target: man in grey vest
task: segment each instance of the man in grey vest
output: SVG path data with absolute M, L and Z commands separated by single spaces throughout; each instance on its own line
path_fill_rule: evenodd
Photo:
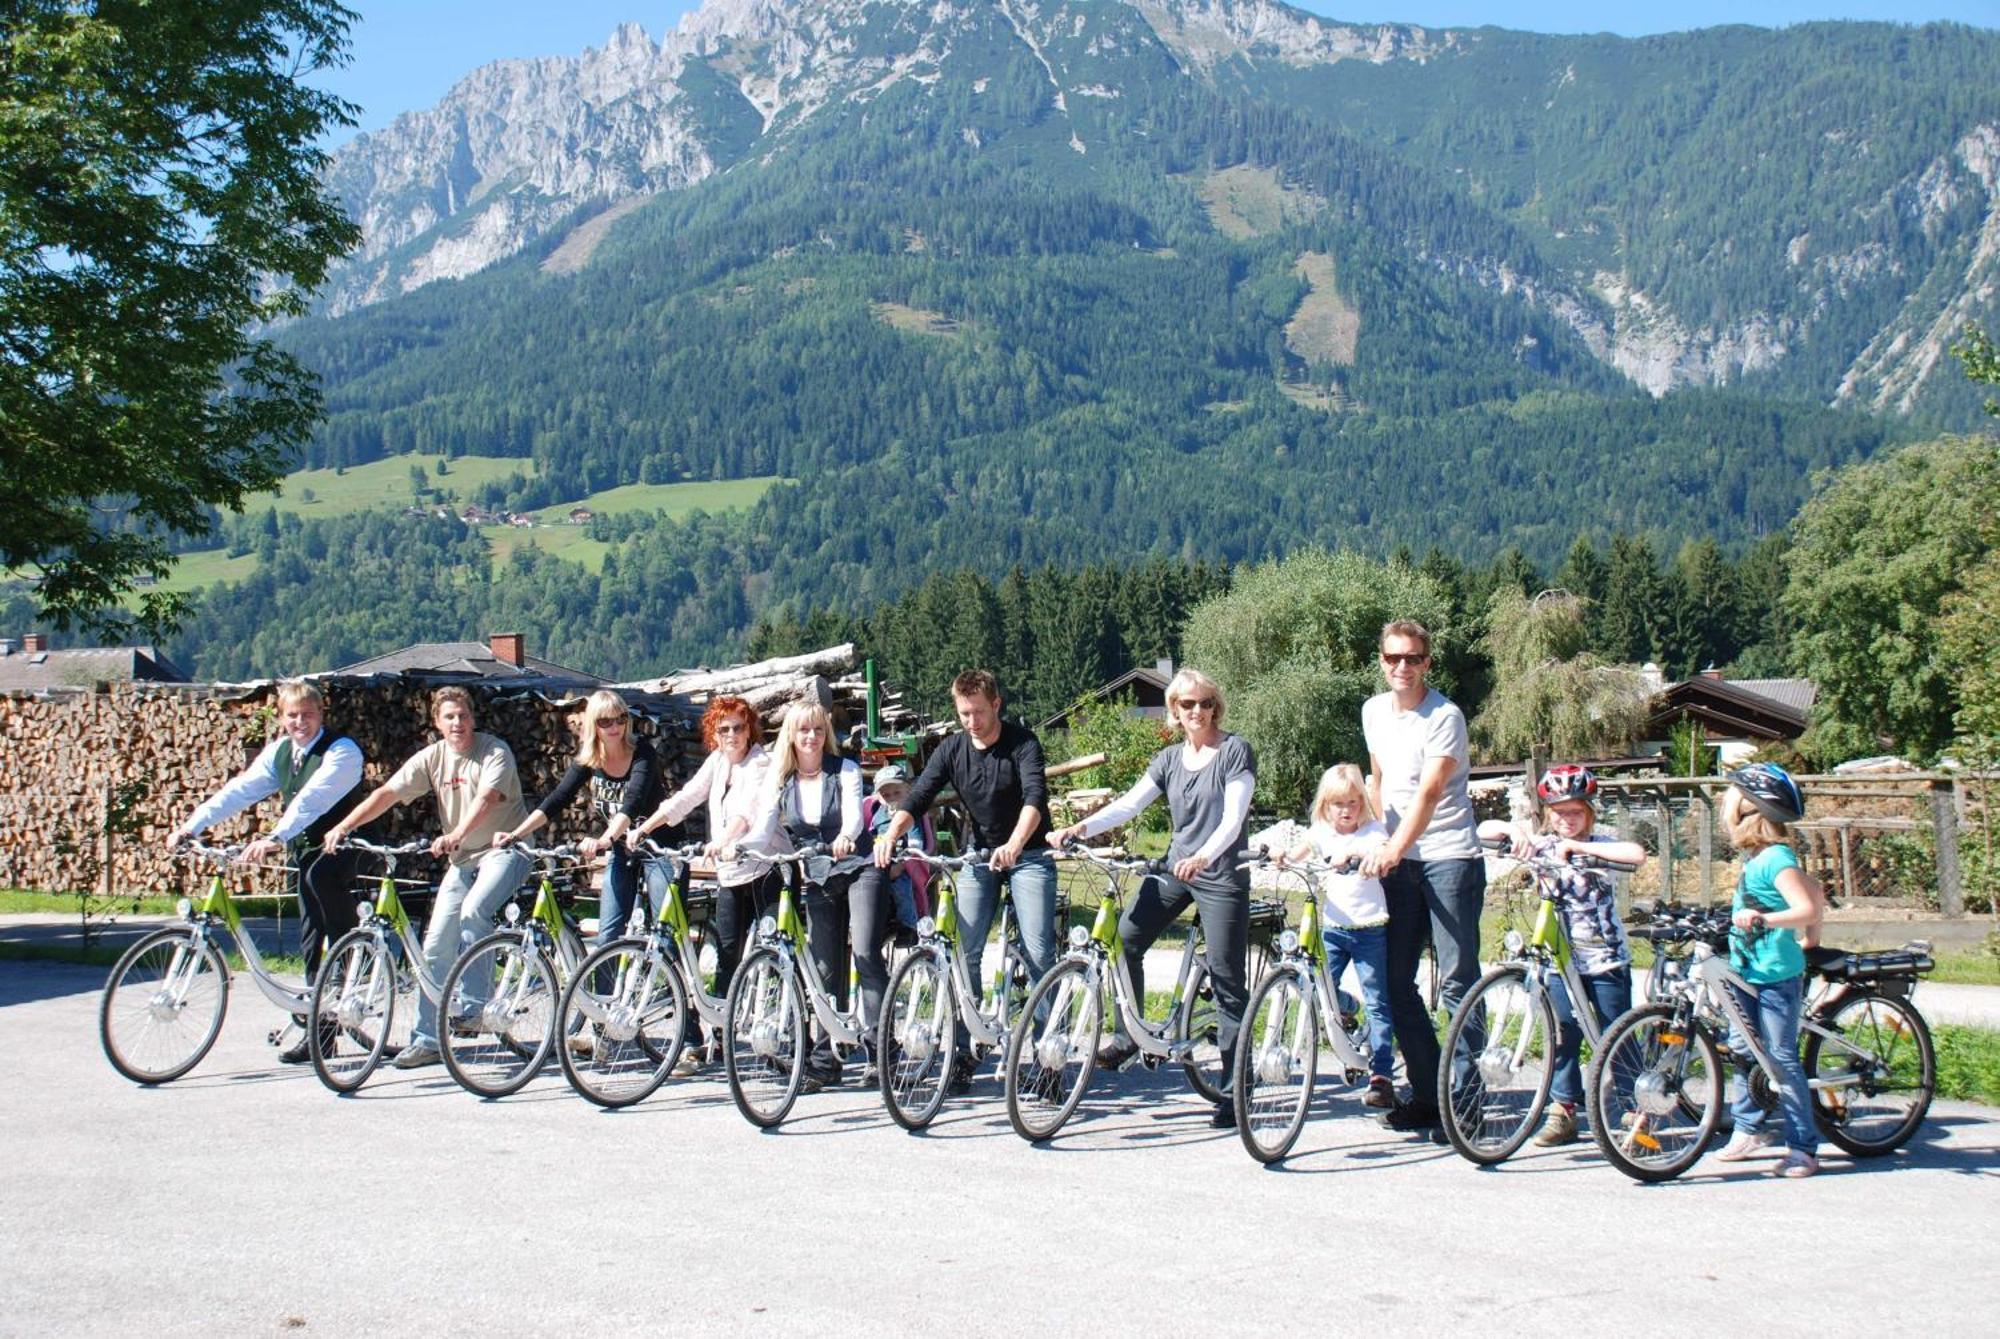
M 362 797 L 363 757 L 353 740 L 331 735 L 324 727 L 324 699 L 318 687 L 304 681 L 285 681 L 277 689 L 280 732 L 252 764 L 213 795 L 168 837 L 174 846 L 276 794 L 284 807 L 276 824 L 245 847 L 238 860 L 256 864 L 284 851 L 294 870 L 292 884 L 300 904 L 300 943 L 309 982 L 315 977 L 326 947 L 355 926 L 355 852 L 326 852 L 321 847 L 322 836 L 352 810 Z M 309 1057 L 308 1039 L 304 1037 L 278 1057 L 284 1064 L 304 1063 Z M 334 1037 L 325 1038 L 331 1055 Z

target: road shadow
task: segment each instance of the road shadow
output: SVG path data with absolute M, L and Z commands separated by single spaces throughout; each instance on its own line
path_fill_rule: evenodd
M 31 960 L 0 960 L 0 1009 L 48 1000 L 102 992 L 111 965 L 82 964 Z

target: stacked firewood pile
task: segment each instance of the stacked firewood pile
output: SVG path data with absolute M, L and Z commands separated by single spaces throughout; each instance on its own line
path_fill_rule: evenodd
M 275 683 L 242 685 L 114 685 L 110 690 L 0 695 L 0 885 L 58 891 L 97 887 L 110 891 L 167 889 L 185 883 L 185 868 L 164 857 L 164 840 L 175 825 L 257 755 L 278 728 Z M 509 743 L 530 805 L 556 785 L 575 750 L 577 722 L 587 693 L 571 682 L 531 680 L 467 681 L 408 675 L 316 678 L 328 701 L 328 726 L 357 740 L 367 760 L 364 786 L 378 786 L 410 755 L 437 738 L 429 720 L 430 693 L 445 682 L 461 683 L 473 695 L 479 728 Z M 843 731 L 865 720 L 866 694 L 853 645 L 800 656 L 613 687 L 627 700 L 641 735 L 651 739 L 675 785 L 693 774 L 703 759 L 698 721 L 709 698 L 726 693 L 747 697 L 774 731 L 790 703 L 808 699 L 829 705 Z M 422 802 L 396 808 L 373 828 L 379 840 L 397 841 L 436 833 L 435 806 Z M 213 831 L 216 842 L 240 842 L 267 831 L 277 816 L 275 799 Z M 572 840 L 596 830 L 588 806 L 576 802 L 555 824 L 548 840 Z M 921 724 L 891 695 L 884 729 L 913 730 Z M 684 836 L 701 837 L 699 810 Z

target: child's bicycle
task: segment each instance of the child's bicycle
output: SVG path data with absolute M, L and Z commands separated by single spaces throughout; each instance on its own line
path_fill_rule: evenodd
M 733 1100 L 746 1119 L 761 1128 L 772 1128 L 786 1119 L 803 1085 L 808 1054 L 808 1023 L 815 1020 L 842 1053 L 874 1040 L 879 1020 L 865 1018 L 858 996 L 847 1011 L 839 1009 L 809 950 L 809 936 L 791 879 L 787 879 L 775 913 L 760 920 L 754 943 L 740 963 L 729 987 L 724 1034 L 725 1069 Z M 811 884 L 873 864 L 870 850 L 837 859 L 816 844 L 791 854 L 772 857 L 743 853 L 773 864 L 799 866 Z
M 671 1074 L 687 1042 L 690 1006 L 700 1033 L 721 1036 L 726 1020 L 726 1000 L 709 994 L 699 968 L 699 949 L 692 936 L 687 870 L 690 861 L 703 850 L 700 842 L 669 849 L 648 841 L 641 844 L 650 864 L 664 865 L 668 876 L 662 902 L 649 924 L 630 923 L 624 936 L 593 951 L 577 968 L 561 998 L 560 1013 L 564 1035 L 582 1038 L 577 1046 L 563 1048 L 562 1065 L 572 1087 L 587 1100 L 606 1108 L 627 1107 L 652 1095 Z M 643 898 L 632 912 L 637 923 L 648 903 Z
M 1593 1055 L 1605 1036 L 1574 958 L 1559 901 L 1558 875 L 1567 868 L 1630 872 L 1636 867 L 1584 855 L 1572 855 L 1567 861 L 1537 854 L 1522 862 L 1533 877 L 1539 901 L 1529 935 L 1508 929 L 1504 941 L 1505 957 L 1470 989 L 1453 1014 L 1444 1037 L 1437 1079 L 1443 1128 L 1453 1147 L 1469 1161 L 1489 1165 L 1506 1160 L 1519 1150 L 1540 1122 L 1548 1103 L 1553 1080 L 1559 1021 L 1549 987 L 1558 980 L 1564 985 L 1574 1020 Z M 1645 998 L 1656 999 L 1667 968 L 1664 956 L 1657 954 Z M 1489 850 L 1504 851 L 1511 845 L 1502 838 L 1483 842 Z
M 1282 868 L 1302 876 L 1307 893 L 1297 930 L 1285 929 L 1277 940 L 1277 955 L 1271 967 L 1250 993 L 1236 1056 L 1235 1091 L 1239 1094 L 1238 1129 L 1245 1148 L 1259 1163 L 1272 1164 L 1288 1156 L 1301 1131 L 1314 1094 L 1322 1035 L 1350 1084 L 1367 1075 L 1366 1030 L 1348 1007 L 1331 972 L 1319 918 L 1319 881 L 1330 874 L 1351 872 L 1360 862 L 1350 859 L 1337 866 L 1320 861 L 1286 862 Z
M 1665 999 L 1634 1008 L 1610 1026 L 1585 1081 L 1594 1138 L 1607 1158 L 1625 1174 L 1641 1181 L 1665 1181 L 1681 1174 L 1702 1155 L 1721 1122 L 1725 1065 L 1736 1070 L 1761 1106 L 1776 1109 L 1780 1082 L 1773 1059 L 1730 988 L 1755 991 L 1728 963 L 1729 907 L 1660 907 L 1647 936 L 1659 943 L 1689 942 L 1693 951 L 1684 975 L 1669 984 Z M 1935 1058 L 1929 1027 L 1911 1001 L 1917 979 L 1933 967 L 1928 945 L 1917 941 L 1899 950 L 1871 953 L 1810 950 L 1807 969 L 1823 983 L 1801 1017 L 1801 1049 L 1819 1133 L 1854 1157 L 1882 1156 L 1899 1148 L 1914 1135 L 1928 1111 L 1935 1088 Z M 1749 1044 L 1748 1055 L 1728 1049 L 1730 1026 Z
M 380 858 L 385 863 L 375 900 L 357 904 L 357 927 L 337 940 L 327 952 L 310 995 L 308 1018 L 329 1023 L 308 1028 L 309 1050 L 316 1074 L 328 1089 L 343 1094 L 357 1090 L 370 1077 L 393 1041 L 406 1043 L 414 1022 L 419 989 L 435 1002 L 442 998 L 442 987 L 425 968 L 421 947 L 398 892 L 394 872 L 401 857 L 429 853 L 430 842 L 418 840 L 391 847 L 350 836 L 344 845 Z
M 537 864 L 540 873 L 535 898 L 524 920 L 518 897 L 505 905 L 506 924 L 471 944 L 459 956 L 443 979 L 440 1047 L 445 1068 L 468 1091 L 491 1100 L 517 1092 L 548 1064 L 558 1034 L 559 1000 L 585 954 L 578 929 L 556 894 L 555 876 L 579 855 L 573 844 L 542 848 L 519 842 L 512 848 Z
M 223 870 L 244 848 L 188 844 L 172 853 L 211 868 L 207 889 L 199 903 L 183 897 L 176 908 L 183 924 L 156 930 L 134 943 L 118 960 L 106 982 L 99 1009 L 100 1040 L 108 1060 L 119 1073 L 137 1083 L 153 1085 L 174 1081 L 196 1067 L 214 1044 L 226 1014 L 231 978 L 218 938 L 225 931 L 242 953 L 250 974 L 261 993 L 291 1021 L 268 1036 L 271 1045 L 283 1045 L 309 1006 L 307 988 L 288 984 L 268 970 L 251 936 L 243 932 L 240 915 L 225 887 Z
M 1069 932 L 1069 949 L 1029 995 L 1023 1010 L 1033 1020 L 1016 1027 L 1009 1037 L 1003 1071 L 1009 1120 L 1018 1136 L 1035 1143 L 1053 1137 L 1073 1115 L 1095 1069 L 1097 1048 L 1106 1020 L 1106 994 L 1136 1047 L 1140 1061 L 1151 1068 L 1164 1061 L 1182 1065 L 1193 1087 L 1211 1103 L 1227 1097 L 1231 1078 L 1221 1062 L 1213 991 L 1208 984 L 1198 915 L 1186 938 L 1168 1012 L 1157 1024 L 1148 1020 L 1124 956 L 1120 926 L 1128 881 L 1168 872 L 1163 862 L 1115 857 L 1088 847 L 1070 846 L 1063 854 L 1086 861 L 1104 872 L 1107 886 L 1090 931 L 1076 925 Z M 1252 979 L 1262 976 L 1268 943 L 1283 923 L 1282 904 L 1252 903 L 1249 921 Z
M 887 1109 L 900 1126 L 914 1132 L 928 1127 L 948 1095 L 961 1027 L 975 1060 L 1003 1052 L 1029 992 L 1027 959 L 1014 921 L 1011 885 L 1003 886 L 998 913 L 999 959 L 984 995 L 971 979 L 964 954 L 960 950 L 956 888 L 960 873 L 984 864 L 987 854 L 976 850 L 961 857 L 934 856 L 914 849 L 898 852 L 896 859 L 922 862 L 938 872 L 935 911 L 917 922 L 917 944 L 901 961 L 887 983 L 877 1043 L 879 1086 Z M 1067 900 L 1058 896 L 1054 923 L 1059 926 L 1066 920 Z

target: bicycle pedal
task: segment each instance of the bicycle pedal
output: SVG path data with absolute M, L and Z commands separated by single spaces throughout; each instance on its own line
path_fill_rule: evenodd
M 1137 1057 L 1139 1063 L 1147 1070 L 1158 1070 L 1162 1058 L 1149 1054 L 1143 1054 Z

